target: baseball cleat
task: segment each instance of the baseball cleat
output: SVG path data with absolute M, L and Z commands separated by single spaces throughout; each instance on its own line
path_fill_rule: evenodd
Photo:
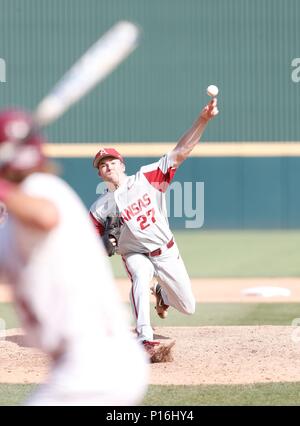
M 150 357 L 150 359 L 154 356 L 156 348 L 157 347 L 161 344 L 160 343 L 159 341 L 151 341 L 145 340 L 143 341 L 142 342 L 143 346 L 145 350 Z
M 175 343 L 175 341 L 171 341 L 170 343 L 161 343 L 157 341 L 148 341 L 144 340 L 143 343 L 144 348 L 147 353 L 148 354 L 150 363 L 156 363 L 171 362 L 174 360 L 172 352 L 172 348 L 174 347 Z
M 162 288 L 160 284 L 156 283 L 151 289 L 152 294 L 155 296 L 156 300 L 156 304 L 155 308 L 159 317 L 163 319 L 164 319 L 167 317 L 168 313 L 167 311 L 169 307 L 169 305 L 164 304 L 164 302 L 161 293 Z

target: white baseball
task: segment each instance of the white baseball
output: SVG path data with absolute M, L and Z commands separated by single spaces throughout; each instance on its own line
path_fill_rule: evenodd
M 212 97 L 214 97 L 218 95 L 218 91 L 219 91 L 217 86 L 213 85 L 211 85 L 207 87 L 207 94 Z

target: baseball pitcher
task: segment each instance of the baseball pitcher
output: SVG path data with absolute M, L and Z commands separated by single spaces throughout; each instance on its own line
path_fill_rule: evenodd
M 159 344 L 153 337 L 153 330 L 150 323 L 149 282 L 153 279 L 158 280 L 151 290 L 156 298 L 156 308 L 158 315 L 162 318 L 167 317 L 167 311 L 170 306 L 185 314 L 193 314 L 195 310 L 195 302 L 189 277 L 172 233 L 169 227 L 166 208 L 165 193 L 178 167 L 189 155 L 198 142 L 208 122 L 218 114 L 217 99 L 213 98 L 201 112 L 193 125 L 181 138 L 174 148 L 155 163 L 144 166 L 135 174 L 128 177 L 125 172 L 125 162 L 120 153 L 111 148 L 101 148 L 94 158 L 93 165 L 98 171 L 99 176 L 107 183 L 107 189 L 94 203 L 90 209 L 90 216 L 103 240 L 109 256 L 117 253 L 121 255 L 128 275 L 132 283 L 130 298 L 136 322 L 136 330 L 139 341 L 143 343 L 146 349 Z

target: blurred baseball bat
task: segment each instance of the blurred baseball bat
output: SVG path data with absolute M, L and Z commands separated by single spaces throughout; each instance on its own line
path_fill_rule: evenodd
M 120 21 L 112 27 L 94 44 L 89 48 L 77 62 L 73 65 L 47 95 L 38 105 L 34 114 L 34 121 L 39 127 L 48 125 L 60 117 L 73 105 L 116 68 L 120 63 L 126 59 L 129 55 L 138 45 L 140 33 L 140 29 L 133 23 L 126 21 Z

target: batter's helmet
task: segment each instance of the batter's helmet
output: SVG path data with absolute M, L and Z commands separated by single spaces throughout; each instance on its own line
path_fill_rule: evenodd
M 45 141 L 35 128 L 31 115 L 21 110 L 15 109 L 0 110 L 0 169 L 7 167 L 14 170 L 21 171 L 27 170 L 36 167 L 44 162 L 44 157 L 41 144 Z

